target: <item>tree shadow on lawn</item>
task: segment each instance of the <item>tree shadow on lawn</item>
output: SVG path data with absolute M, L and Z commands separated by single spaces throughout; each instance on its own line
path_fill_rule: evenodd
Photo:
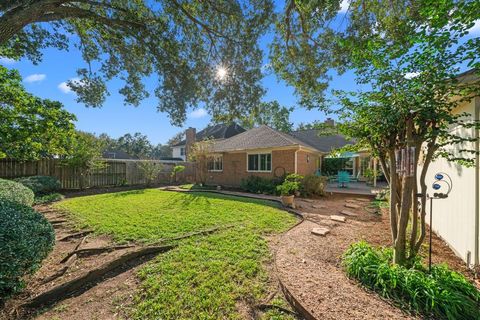
M 130 195 L 134 195 L 143 194 L 145 193 L 145 189 L 138 189 L 140 190 L 136 190 L 120 192 L 112 193 L 112 196 L 116 198 L 119 197 L 125 197 Z
M 264 205 L 275 208 L 281 208 L 282 206 L 277 202 L 269 200 L 260 199 L 244 197 L 240 196 L 223 194 L 219 193 L 209 192 L 189 192 L 182 194 L 181 198 L 183 203 L 187 205 L 194 203 L 199 203 L 202 201 L 206 204 L 211 204 L 210 199 L 216 199 L 223 200 L 236 201 L 244 203 L 248 203 Z

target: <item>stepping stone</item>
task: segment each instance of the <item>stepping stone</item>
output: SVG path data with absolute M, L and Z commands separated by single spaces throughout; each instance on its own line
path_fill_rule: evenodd
M 304 201 L 309 203 L 313 203 L 314 201 L 310 199 L 301 199 Z
M 342 215 L 349 216 L 358 216 L 357 214 L 347 210 L 344 210 L 340 212 Z
M 316 228 L 313 228 L 311 232 L 312 234 L 321 236 L 325 236 L 331 231 L 328 228 L 320 227 Z
M 324 205 L 312 205 L 312 207 L 318 209 L 323 209 L 327 207 Z
M 370 199 L 362 198 L 355 198 L 356 201 L 364 202 L 367 203 L 371 201 Z
M 345 207 L 349 208 L 356 209 L 360 208 L 360 206 L 355 204 L 347 203 L 346 202 Z
M 356 200 L 352 199 L 346 199 L 348 200 L 344 200 L 348 203 L 355 203 L 358 201 L 355 199 Z
M 332 215 L 331 214 L 330 219 L 334 221 L 341 222 L 345 223 L 346 222 L 346 218 L 343 216 L 336 215 Z

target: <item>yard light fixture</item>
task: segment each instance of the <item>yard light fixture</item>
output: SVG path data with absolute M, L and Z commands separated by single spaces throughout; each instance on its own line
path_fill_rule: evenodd
M 433 226 L 432 228 L 433 219 L 432 221 L 433 211 L 433 199 L 444 199 L 448 198 L 448 196 L 452 189 L 453 184 L 451 179 L 449 175 L 443 172 L 439 172 L 434 175 L 435 180 L 432 184 L 432 189 L 436 191 L 443 191 L 445 186 L 447 191 L 443 192 L 434 192 L 431 198 L 427 193 L 427 197 L 430 201 L 430 226 L 429 249 L 429 272 L 431 272 L 432 260 L 432 232 Z

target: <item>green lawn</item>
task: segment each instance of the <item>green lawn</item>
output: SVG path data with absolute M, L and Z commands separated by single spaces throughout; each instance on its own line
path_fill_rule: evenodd
M 240 318 L 235 305 L 240 299 L 254 305 L 265 297 L 268 277 L 264 264 L 272 259 L 264 236 L 284 231 L 295 223 L 296 219 L 273 203 L 259 200 L 253 200 L 203 192 L 184 194 L 153 189 L 91 196 L 69 199 L 55 205 L 69 212 L 79 226 L 91 228 L 97 233 L 110 235 L 120 242 L 131 240 L 143 242 L 154 242 L 160 239 L 172 237 L 217 226 L 232 225 L 236 226 L 207 236 L 199 236 L 180 241 L 176 249 L 161 255 L 141 269 L 139 276 L 142 281 L 141 288 L 137 295 L 132 318 L 139 319 L 236 319 Z M 269 314 L 268 318 L 287 319 L 282 314 Z

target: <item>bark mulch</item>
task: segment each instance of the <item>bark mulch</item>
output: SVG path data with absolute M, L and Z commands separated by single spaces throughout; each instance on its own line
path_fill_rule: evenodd
M 341 256 L 351 243 L 364 239 L 374 245 L 388 246 L 391 242 L 388 217 L 386 213 L 378 215 L 367 212 L 364 208 L 368 203 L 358 200 L 358 196 L 334 194 L 321 199 L 311 200 L 297 200 L 298 209 L 305 214 L 306 220 L 280 237 L 274 245 L 277 249 L 276 256 L 276 266 L 279 278 L 300 303 L 317 319 L 416 319 L 377 295 L 364 289 L 356 282 L 346 277 L 341 265 Z M 433 240 L 434 245 L 433 256 L 434 263 L 444 262 L 473 281 L 474 275 L 440 238 L 435 236 Z M 356 203 L 360 207 L 356 209 L 347 209 L 358 216 L 346 217 L 346 223 L 330 221 L 329 215 L 339 215 L 345 208 L 345 203 Z M 321 226 L 325 226 L 331 230 L 326 236 L 318 236 L 311 233 L 312 229 Z

